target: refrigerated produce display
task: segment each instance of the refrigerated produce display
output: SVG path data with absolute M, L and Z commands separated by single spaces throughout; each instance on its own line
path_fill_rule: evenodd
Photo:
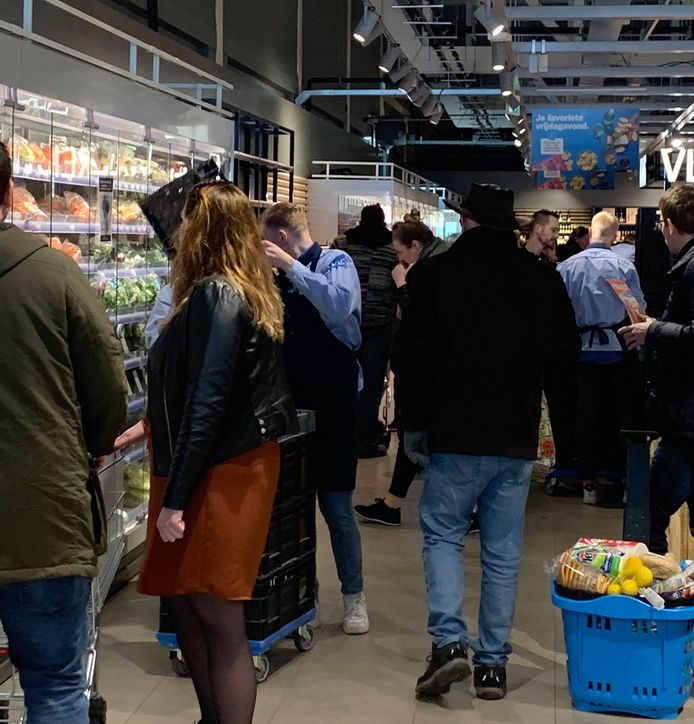
M 147 350 L 143 328 L 160 287 L 167 283 L 170 270 L 169 258 L 140 210 L 138 201 L 201 161 L 214 157 L 221 169 L 229 168 L 227 150 L 166 133 L 143 125 L 0 84 L 0 137 L 11 153 L 15 187 L 8 221 L 27 231 L 42 235 L 50 246 L 69 255 L 88 278 L 96 294 L 101 298 L 122 344 L 128 383 L 129 426 L 143 417 L 147 389 L 146 370 Z M 127 534 L 145 520 L 149 481 L 145 446 L 140 446 L 117 463 L 116 485 L 123 485 L 123 517 Z M 114 486 L 112 469 L 103 484 Z M 99 192 L 100 179 L 113 179 L 104 183 Z

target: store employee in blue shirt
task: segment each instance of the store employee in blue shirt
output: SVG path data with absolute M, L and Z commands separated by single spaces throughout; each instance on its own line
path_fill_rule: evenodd
M 645 310 L 645 302 L 635 265 L 610 250 L 619 230 L 619 223 L 615 216 L 607 212 L 600 212 L 592 219 L 590 243 L 585 250 L 560 264 L 558 270 L 564 281 L 575 310 L 576 320 L 582 339 L 582 350 L 578 367 L 578 404 L 576 428 L 577 450 L 584 493 L 584 503 L 594 505 L 597 501 L 596 475 L 599 467 L 624 467 L 618 430 L 627 428 L 633 423 L 638 390 L 633 387 L 638 366 L 631 353 L 626 353 L 616 331 L 624 324 L 626 313 L 625 306 L 607 282 L 611 279 L 625 280 L 637 301 Z
M 350 257 L 340 250 L 325 250 L 312 241 L 304 209 L 294 204 L 282 202 L 266 210 L 261 221 L 265 250 L 273 266 L 279 272 L 278 281 L 285 306 L 285 337 L 283 352 L 290 388 L 297 408 L 315 410 L 317 441 L 316 485 L 319 506 L 328 526 L 336 565 L 344 599 L 343 630 L 350 635 L 368 633 L 369 622 L 363 588 L 361 541 L 352 506 L 358 457 L 357 420 L 360 374 L 357 352 L 361 344 L 361 291 L 357 271 Z

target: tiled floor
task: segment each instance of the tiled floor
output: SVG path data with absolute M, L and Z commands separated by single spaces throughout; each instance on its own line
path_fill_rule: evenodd
M 616 718 L 576 713 L 570 707 L 567 691 L 561 618 L 551 605 L 544 565 L 581 535 L 620 536 L 621 510 L 584 507 L 576 497 L 547 498 L 539 485 L 534 485 L 528 508 L 526 541 L 513 637 L 514 652 L 508 669 L 510 693 L 503 702 L 483 702 L 471 697 L 468 683 L 456 686 L 438 705 L 415 701 L 413 683 L 422 672 L 430 644 L 426 631 L 426 613 L 416 506 L 422 483 L 417 482 L 410 493 L 401 529 L 362 527 L 367 592 L 373 628 L 369 636 L 348 638 L 340 632 L 341 605 L 325 527 L 320 520 L 318 560 L 324 627 L 318 631 L 315 650 L 299 655 L 289 641 L 271 652 L 272 674 L 259 690 L 255 724 L 443 724 L 447 722 L 550 723 L 624 722 Z M 157 619 L 157 601 L 138 596 L 130 586 L 108 603 L 103 613 L 103 633 L 100 663 L 101 689 L 109 704 L 109 724 L 189 724 L 198 718 L 191 681 L 173 676 L 166 653 L 153 642 Z M 356 500 L 368 502 L 387 485 L 392 458 L 361 462 Z M 478 537 L 469 537 L 466 562 L 467 588 L 465 611 L 474 626 L 479 587 Z M 694 707 L 688 706 L 680 719 L 694 721 Z

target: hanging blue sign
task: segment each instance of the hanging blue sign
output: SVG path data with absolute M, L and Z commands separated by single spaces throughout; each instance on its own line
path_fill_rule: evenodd
M 538 108 L 533 111 L 532 125 L 533 129 L 531 163 L 532 169 L 541 173 L 543 183 L 551 179 L 562 179 L 563 188 L 605 188 L 597 182 L 597 173 L 635 170 L 639 168 L 639 110 L 632 106 L 594 107 Z M 542 180 L 538 177 L 538 186 Z

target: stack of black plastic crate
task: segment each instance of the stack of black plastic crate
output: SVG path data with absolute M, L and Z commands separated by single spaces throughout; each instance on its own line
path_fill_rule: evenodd
M 246 616 L 247 636 L 250 641 L 264 641 L 278 631 L 311 611 L 315 605 L 316 565 L 316 524 L 314 471 L 315 457 L 315 433 L 306 430 L 312 429 L 312 415 L 300 417 L 302 432 L 280 440 L 281 462 L 278 486 L 268 538 L 252 600 L 246 602 Z M 176 633 L 164 599 L 161 600 L 159 631 L 165 633 Z

